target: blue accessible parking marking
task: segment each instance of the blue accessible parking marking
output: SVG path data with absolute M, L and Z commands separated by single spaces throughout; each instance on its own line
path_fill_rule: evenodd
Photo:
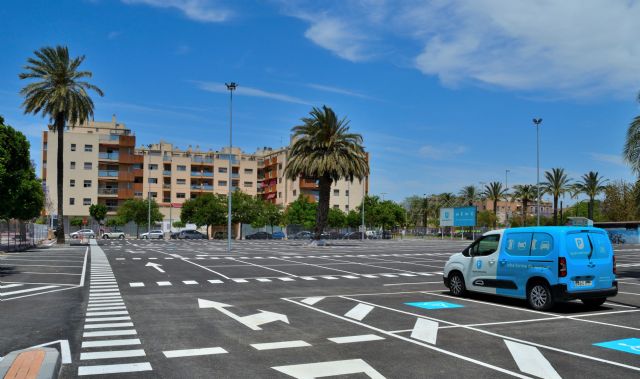
M 606 348 L 611 349 L 617 350 L 633 354 L 640 355 L 640 338 L 627 338 L 629 339 L 624 339 L 605 342 L 597 343 L 593 344 L 594 346 L 598 346 Z
M 431 310 L 438 309 L 461 308 L 465 306 L 457 304 L 441 301 L 432 301 L 430 302 L 412 302 L 404 303 L 407 305 L 425 309 L 429 309 Z

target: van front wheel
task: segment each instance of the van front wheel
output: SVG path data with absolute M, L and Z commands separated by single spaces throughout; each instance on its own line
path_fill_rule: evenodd
M 601 306 L 606 300 L 606 298 L 592 298 L 588 299 L 581 299 L 584 305 L 590 308 L 595 308 Z
M 449 285 L 450 293 L 454 296 L 458 297 L 463 296 L 466 292 L 466 288 L 463 276 L 456 272 L 450 274 L 449 281 Z
M 549 287 L 546 283 L 539 282 L 530 285 L 527 295 L 527 299 L 530 307 L 535 310 L 542 311 L 546 311 L 552 308 L 554 304 L 554 300 L 551 291 Z

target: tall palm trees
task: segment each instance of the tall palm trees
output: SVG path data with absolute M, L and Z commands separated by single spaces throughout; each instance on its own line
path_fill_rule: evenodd
M 516 185 L 512 187 L 514 188 L 513 198 L 521 200 L 522 204 L 522 210 L 523 226 L 526 226 L 527 213 L 528 205 L 529 201 L 533 200 L 537 198 L 537 191 L 535 185 Z
M 462 188 L 459 193 L 460 198 L 470 206 L 474 206 L 472 205 L 478 200 L 479 196 L 479 192 L 476 186 L 472 185 L 469 185 Z
M 362 180 L 368 175 L 369 169 L 366 154 L 362 146 L 362 135 L 349 133 L 349 121 L 344 118 L 339 120 L 331 108 L 324 106 L 320 109 L 315 107 L 310 111 L 310 117 L 302 118 L 303 125 L 296 126 L 292 129 L 294 142 L 291 148 L 289 160 L 285 172 L 286 177 L 293 180 L 301 176 L 313 177 L 319 180 L 319 198 L 316 216 L 315 239 L 320 239 L 323 230 L 327 223 L 331 186 L 333 182 L 343 178 L 351 181 L 355 178 Z
M 624 158 L 631 166 L 633 170 L 636 174 L 640 175 L 640 115 L 637 115 L 630 124 L 627 131 L 627 135 L 623 153 Z M 640 103 L 640 92 L 637 99 Z
M 72 127 L 85 121 L 93 115 L 94 105 L 86 90 L 93 90 L 100 96 L 104 95 L 100 89 L 84 80 L 93 76 L 91 72 L 77 70 L 86 57 L 70 58 L 67 47 L 63 46 L 54 47 L 44 47 L 34 52 L 36 58 L 28 58 L 25 71 L 19 75 L 20 79 L 35 79 L 19 92 L 26 98 L 22 105 L 25 113 L 40 114 L 44 117 L 48 116 L 53 122 L 49 127 L 52 132 L 57 133 L 57 162 L 56 166 L 57 178 L 57 213 L 58 217 L 57 232 L 57 243 L 64 243 L 63 200 L 63 173 L 64 131 L 68 125 Z
M 589 219 L 593 220 L 594 206 L 594 198 L 606 188 L 604 184 L 607 180 L 600 176 L 598 172 L 589 171 L 591 172 L 583 175 L 580 181 L 574 184 L 574 190 L 578 192 L 586 194 L 589 198 L 588 215 Z
M 502 182 L 491 182 L 485 186 L 483 193 L 485 197 L 493 202 L 493 206 L 494 214 L 497 220 L 497 206 L 498 201 L 504 198 L 507 191 L 502 186 Z M 494 228 L 496 225 L 496 222 L 494 222 Z
M 550 193 L 553 197 L 553 221 L 554 225 L 558 225 L 558 198 L 567 191 L 570 189 L 570 180 L 562 168 L 554 168 L 550 171 L 546 171 L 545 176 L 546 182 L 542 183 L 545 192 Z

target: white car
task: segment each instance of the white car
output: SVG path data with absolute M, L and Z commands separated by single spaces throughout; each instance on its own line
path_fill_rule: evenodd
M 123 231 L 119 229 L 115 229 L 109 232 L 105 232 L 101 235 L 103 239 L 125 239 L 125 235 Z
M 70 232 L 70 237 L 74 239 L 77 239 L 82 237 L 91 238 L 96 238 L 95 232 L 93 230 L 89 229 L 82 229 L 75 232 L 71 233 Z
M 140 238 L 143 239 L 164 239 L 164 232 L 161 230 L 151 230 L 150 232 L 146 233 L 140 234 Z

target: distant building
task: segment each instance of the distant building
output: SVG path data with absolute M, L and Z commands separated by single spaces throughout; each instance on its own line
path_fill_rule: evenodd
M 507 219 L 512 219 L 515 217 L 521 217 L 523 204 L 520 200 L 506 201 L 497 201 L 497 210 L 496 214 L 498 219 L 498 222 L 504 224 Z M 553 217 L 553 207 L 551 202 L 542 200 L 540 203 L 540 213 L 541 217 Z M 483 211 L 487 210 L 493 212 L 493 201 L 487 199 L 476 202 L 476 204 L 478 211 Z M 524 213 L 529 217 L 536 217 L 537 200 L 532 200 L 527 203 L 527 209 Z

